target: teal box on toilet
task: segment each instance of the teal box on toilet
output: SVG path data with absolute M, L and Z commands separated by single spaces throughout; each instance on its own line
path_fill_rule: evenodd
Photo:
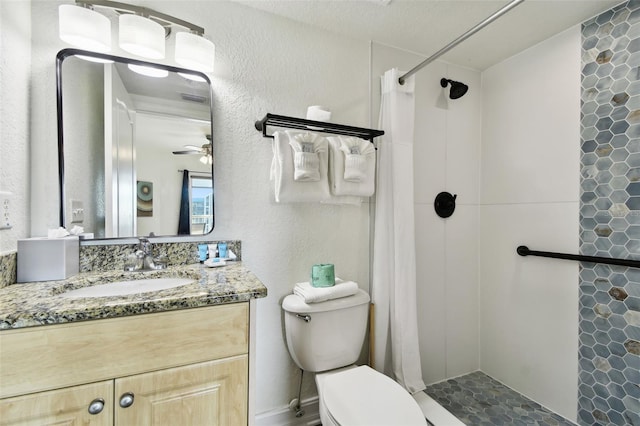
M 313 287 L 330 287 L 335 285 L 335 281 L 334 264 L 317 264 L 313 265 L 311 273 L 311 283 Z

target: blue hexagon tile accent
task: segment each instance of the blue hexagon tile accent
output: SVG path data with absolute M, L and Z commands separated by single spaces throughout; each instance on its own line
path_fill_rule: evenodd
M 595 256 L 640 259 L 640 0 L 630 0 L 582 24 L 581 161 L 580 250 L 582 254 Z M 581 425 L 640 425 L 640 269 L 582 263 L 580 273 L 580 289 L 578 421 Z
M 550 426 L 572 426 L 573 423 L 556 414 L 480 371 L 472 373 L 427 386 L 425 392 L 429 395 L 466 425 L 489 426 L 503 425 L 516 426 L 541 425 Z

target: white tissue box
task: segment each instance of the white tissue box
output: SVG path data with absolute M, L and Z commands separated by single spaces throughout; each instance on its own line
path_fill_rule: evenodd
M 65 279 L 71 277 L 79 272 L 79 240 L 77 236 L 70 236 L 66 237 L 54 239 L 40 238 L 18 239 L 17 267 L 17 282 L 25 282 L 59 280 Z

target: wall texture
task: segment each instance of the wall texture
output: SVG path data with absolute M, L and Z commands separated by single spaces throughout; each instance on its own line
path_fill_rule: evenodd
M 437 62 L 417 74 L 419 92 L 416 119 L 416 218 L 420 335 L 424 380 L 430 383 L 480 369 L 568 418 L 576 420 L 578 368 L 578 266 L 572 263 L 516 256 L 516 245 L 527 244 L 532 248 L 572 252 L 578 251 L 579 176 L 580 30 L 575 27 L 482 73 Z M 391 66 L 410 68 L 423 59 L 418 55 L 373 44 L 370 83 L 367 43 L 334 35 L 229 2 L 191 1 L 187 9 L 181 1 L 155 0 L 135 2 L 201 25 L 217 47 L 216 71 L 212 76 L 214 92 L 214 154 L 216 158 L 216 228 L 208 239 L 242 239 L 243 261 L 268 286 L 269 296 L 257 303 L 257 413 L 285 407 L 297 392 L 298 372 L 287 352 L 282 328 L 280 302 L 296 282 L 307 279 L 312 263 L 334 263 L 341 277 L 356 280 L 367 290 L 369 277 L 369 206 L 276 205 L 268 179 L 272 147 L 252 126 L 267 112 L 304 116 L 307 105 L 328 105 L 336 122 L 365 126 L 377 122 L 378 76 Z M 637 85 L 640 49 L 637 2 L 633 1 L 584 25 L 582 184 L 582 251 L 586 254 L 603 251 L 620 257 L 638 254 L 638 134 L 640 102 Z M 0 189 L 14 192 L 14 229 L 0 232 L 0 251 L 15 250 L 17 238 L 44 234 L 47 228 L 57 226 L 57 183 L 54 57 L 65 46 L 57 37 L 57 6 L 64 1 L 0 1 Z M 633 271 L 585 267 L 581 274 L 580 373 L 580 421 L 586 424 L 638 420 L 638 362 L 640 277 Z M 452 218 L 444 221 L 433 214 L 433 196 L 445 190 L 458 194 L 458 209 Z M 457 101 L 447 101 L 438 81 L 444 76 L 470 84 L 469 93 Z M 305 376 L 302 399 L 316 394 L 312 375 Z M 373 92 L 372 119 L 368 117 L 369 90 Z M 620 190 L 629 197 L 616 201 Z
M 29 176 L 28 172 L 29 156 L 40 155 L 29 150 L 29 107 L 31 52 L 31 4 L 27 2 L 13 2 L 1 1 L 0 6 L 0 66 L 0 140 L 0 191 L 8 191 L 12 193 L 10 214 L 12 215 L 13 228 L 8 230 L 0 230 L 0 253 L 17 250 L 17 239 L 29 236 Z
M 478 272 L 477 267 L 478 245 L 479 156 L 480 152 L 482 90 L 479 72 L 438 61 L 416 73 L 414 156 L 414 193 L 416 232 L 417 284 L 419 335 L 423 377 L 426 383 L 432 383 L 467 373 L 478 369 Z M 407 71 L 426 58 L 419 55 L 382 45 L 372 43 L 372 122 L 377 123 L 380 97 L 380 76 L 387 70 L 394 67 Z M 436 215 L 433 205 L 436 196 L 441 190 L 457 194 L 457 207 L 453 216 L 445 220 Z M 443 77 L 466 83 L 469 87 L 467 94 L 458 100 L 448 100 L 449 90 L 439 86 Z
M 582 24 L 582 120 L 580 240 L 582 254 L 607 257 L 640 259 L 640 2 L 629 1 Z M 596 424 L 640 425 L 640 273 L 638 269 L 583 263 L 580 275 L 579 423 L 587 425 Z
M 579 110 L 580 34 L 576 26 L 482 72 L 483 101 L 481 171 L 479 267 L 480 293 L 480 365 L 482 371 L 569 419 L 575 420 L 577 403 L 578 265 L 573 262 L 518 256 L 515 251 L 518 245 L 527 245 L 532 249 L 574 253 L 578 252 L 579 140 Z
M 311 266 L 316 263 L 334 263 L 339 277 L 356 281 L 367 290 L 369 277 L 369 203 L 358 207 L 311 204 L 278 204 L 274 202 L 269 176 L 272 152 L 270 141 L 255 130 L 253 122 L 268 112 L 304 117 L 308 105 L 325 105 L 332 110 L 335 122 L 363 126 L 368 125 L 368 43 L 344 38 L 230 2 L 218 1 L 190 1 L 187 8 L 182 1 L 157 0 L 134 2 L 204 26 L 207 36 L 216 43 L 216 68 L 211 77 L 214 91 L 214 133 L 216 228 L 207 240 L 242 240 L 243 262 L 267 285 L 269 296 L 257 302 L 257 413 L 287 407 L 290 400 L 297 395 L 299 372 L 288 355 L 283 333 L 280 301 L 292 290 L 294 283 L 308 279 Z M 36 1 L 33 5 L 32 59 L 31 74 L 23 71 L 31 81 L 31 116 L 24 107 L 18 118 L 31 124 L 31 145 L 38 154 L 29 165 L 15 166 L 13 173 L 23 181 L 32 176 L 32 235 L 42 235 L 49 226 L 57 226 L 57 191 L 57 164 L 50 159 L 56 158 L 55 82 L 54 61 L 57 51 L 65 47 L 57 35 L 57 7 L 62 1 Z M 313 375 L 305 375 L 303 399 L 315 394 Z M 18 93 L 24 98 L 26 90 Z

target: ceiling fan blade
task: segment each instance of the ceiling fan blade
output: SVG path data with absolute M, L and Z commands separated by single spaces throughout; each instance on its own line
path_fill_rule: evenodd
M 173 151 L 173 154 L 182 155 L 202 155 L 202 152 L 193 150 L 187 150 L 185 151 Z

